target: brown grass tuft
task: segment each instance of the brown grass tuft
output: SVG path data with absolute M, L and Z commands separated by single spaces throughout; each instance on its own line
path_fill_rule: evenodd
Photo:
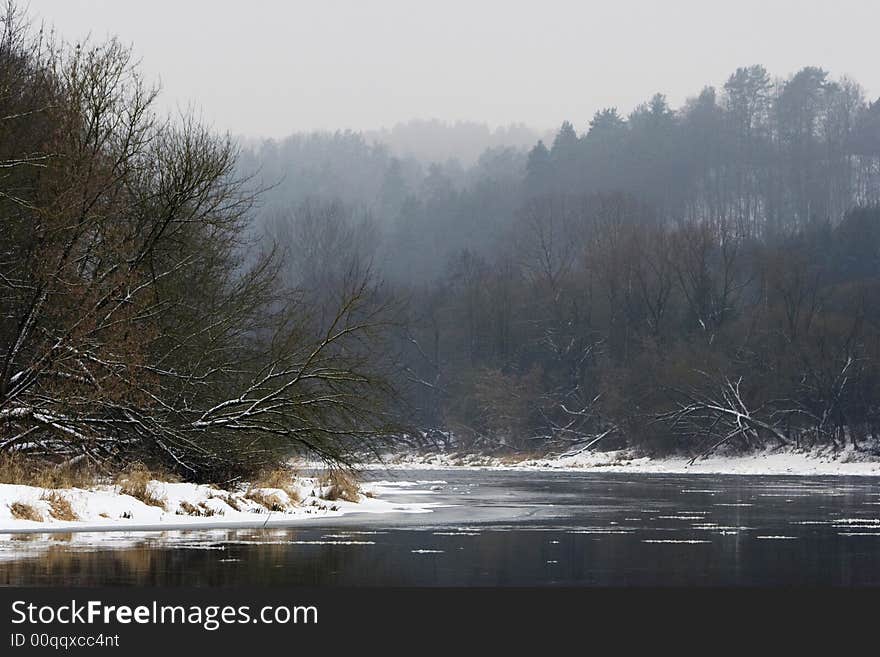
M 185 500 L 180 503 L 180 507 L 178 511 L 177 510 L 177 515 L 191 515 L 200 516 L 201 514 L 198 508 Z
M 89 488 L 97 484 L 97 473 L 84 461 L 74 464 L 55 464 L 47 461 L 23 457 L 18 455 L 2 454 L 0 458 L 0 483 L 16 484 L 33 486 L 52 490 L 68 488 Z
M 119 493 L 129 495 L 143 502 L 148 505 L 166 509 L 165 501 L 155 495 L 151 489 L 150 482 L 157 478 L 144 465 L 138 464 L 133 466 L 127 471 L 117 477 L 117 484 L 120 488 Z
M 14 517 L 18 519 L 27 520 L 38 522 L 42 522 L 44 519 L 41 513 L 34 506 L 20 502 L 15 502 L 9 507 Z
M 79 518 L 73 510 L 69 500 L 54 491 L 43 495 L 41 499 L 46 500 L 50 506 L 50 515 L 57 520 L 70 521 L 78 520 Z
M 214 499 L 219 499 L 224 502 L 229 506 L 236 511 L 242 511 L 239 503 L 232 494 L 219 495 L 217 494 L 209 494 L 209 498 Z
M 203 501 L 199 503 L 199 508 L 201 509 L 203 517 L 210 517 L 214 516 L 218 514 L 223 515 L 222 510 L 218 512 L 218 511 L 210 507 Z
M 273 488 L 282 490 L 287 494 L 291 504 L 298 504 L 301 500 L 297 491 L 293 486 L 294 480 L 296 476 L 296 471 L 288 468 L 279 468 L 260 474 L 251 484 L 252 488 Z
M 199 507 L 202 511 L 202 515 L 207 518 L 210 518 L 211 516 L 215 516 L 219 513 L 222 517 L 224 511 L 218 511 L 215 509 L 213 509 L 203 502 L 199 502 Z
M 217 515 L 217 511 L 207 506 L 205 502 L 201 502 L 198 506 L 196 506 L 184 500 L 180 503 L 180 507 L 176 515 L 186 515 L 202 517 L 209 517 Z
M 350 502 L 359 502 L 359 486 L 353 476 L 342 471 L 336 470 L 332 470 L 319 477 L 319 485 L 327 490 L 323 491 L 322 498 L 331 501 L 342 500 Z
M 277 495 L 272 494 L 268 494 L 258 489 L 251 489 L 246 493 L 245 497 L 256 502 L 265 508 L 270 511 L 285 511 L 286 507 L 278 497 Z

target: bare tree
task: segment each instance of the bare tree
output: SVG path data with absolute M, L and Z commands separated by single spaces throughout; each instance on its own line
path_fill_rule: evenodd
M 330 461 L 348 463 L 351 448 L 390 430 L 383 401 L 393 393 L 372 353 L 386 318 L 374 298 L 369 270 L 353 272 L 320 306 L 300 290 L 283 287 L 277 252 L 259 252 L 244 236 L 254 198 L 247 181 L 233 175 L 237 149 L 228 138 L 217 138 L 190 117 L 160 122 L 150 109 L 157 91 L 142 82 L 126 48 L 113 41 L 98 46 L 58 47 L 37 60 L 26 45 L 0 51 L 0 57 L 19 57 L 28 66 L 42 70 L 51 103 L 33 103 L 29 86 L 34 76 L 17 73 L 8 78 L 9 100 L 29 99 L 27 105 L 3 113 L 23 115 L 26 139 L 4 141 L 11 162 L 21 162 L 14 177 L 5 178 L 2 199 L 5 234 L 0 281 L 3 312 L 0 327 L 0 450 L 118 465 L 135 459 L 158 460 L 190 477 L 225 478 L 301 449 Z

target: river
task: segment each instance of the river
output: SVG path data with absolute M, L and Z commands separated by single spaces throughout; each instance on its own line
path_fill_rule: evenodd
M 0 583 L 5 585 L 274 586 L 314 585 L 391 586 L 880 586 L 880 489 L 873 478 L 629 474 L 458 470 L 374 472 L 373 477 L 417 481 L 438 507 L 426 514 L 357 515 L 313 521 L 286 529 L 217 530 L 4 536 L 0 542 Z M 416 497 L 404 488 L 390 499 L 410 502 Z

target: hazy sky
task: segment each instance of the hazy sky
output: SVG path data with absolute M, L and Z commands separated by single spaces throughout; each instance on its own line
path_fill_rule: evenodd
M 880 94 L 880 68 L 877 53 L 877 27 L 880 23 L 880 0 L 605 0 L 598 2 L 479 0 L 30 0 L 31 12 L 72 41 L 90 32 L 96 39 L 115 34 L 134 47 L 148 76 L 163 82 L 162 108 L 192 104 L 219 130 L 248 135 L 280 136 L 297 130 L 383 127 L 411 118 L 470 119 L 497 125 L 521 121 L 543 130 L 570 118 L 582 130 L 596 108 L 613 105 L 625 111 L 660 90 L 676 105 L 708 83 L 720 86 L 735 67 L 761 62 L 774 74 L 786 75 L 805 65 L 821 65 L 836 75 L 846 74 L 860 81 L 873 98 Z

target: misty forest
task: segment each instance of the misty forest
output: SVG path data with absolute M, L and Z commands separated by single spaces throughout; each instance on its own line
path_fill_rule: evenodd
M 217 134 L 190 112 L 162 116 L 154 107 L 159 89 L 143 77 L 131 50 L 114 40 L 71 45 L 34 26 L 11 4 L 1 24 L 0 71 L 0 453 L 57 465 L 84 462 L 112 471 L 137 460 L 199 482 L 241 478 L 298 454 L 343 467 L 395 448 L 453 448 L 479 452 L 566 453 L 625 446 L 647 454 L 707 455 L 717 450 L 749 451 L 769 446 L 856 446 L 880 438 L 880 100 L 866 98 L 858 82 L 811 65 L 789 74 L 746 62 L 716 87 L 707 86 L 676 108 L 660 92 L 634 108 L 606 108 L 591 116 L 574 116 L 549 136 L 519 125 L 491 130 L 483 124 L 416 121 L 383 131 L 294 134 L 282 140 L 258 140 Z

